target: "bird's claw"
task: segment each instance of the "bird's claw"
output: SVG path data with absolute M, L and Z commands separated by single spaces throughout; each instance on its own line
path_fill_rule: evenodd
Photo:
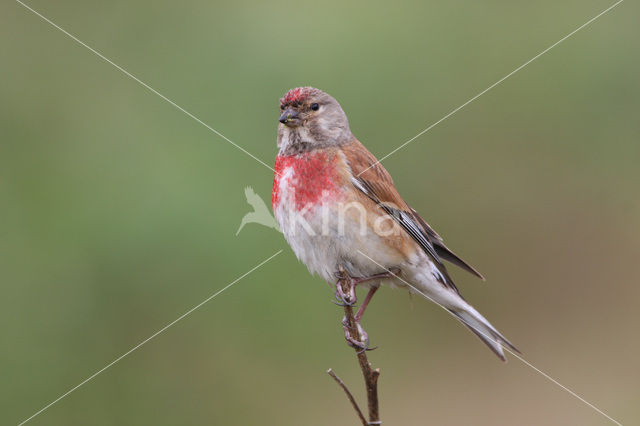
M 345 317 L 342 321 L 343 328 L 345 333 L 345 339 L 350 346 L 356 349 L 362 349 L 357 353 L 361 353 L 377 349 L 377 346 L 373 347 L 370 347 L 370 340 L 368 335 L 359 323 L 355 323 L 355 327 L 351 327 Z M 359 335 L 360 335 L 362 340 L 358 340 L 351 336 L 351 330 L 356 329 Z
M 349 303 L 344 300 L 345 299 L 340 299 L 338 300 L 332 300 L 331 302 L 338 306 L 344 307 L 349 306 L 355 307 L 355 303 Z M 337 294 L 336 297 L 337 298 L 338 298 Z
M 354 306 L 357 300 L 357 296 L 355 290 L 355 286 L 349 281 L 349 291 L 346 293 L 344 292 L 341 281 L 336 284 L 336 289 L 335 296 L 338 302 L 337 304 L 341 306 Z
M 377 349 L 377 346 L 371 347 L 370 346 L 370 341 L 368 337 L 366 338 L 364 342 L 359 341 L 348 336 L 347 338 L 346 336 L 347 343 L 352 347 L 356 349 L 361 349 L 358 351 L 358 355 L 367 351 L 371 351 Z

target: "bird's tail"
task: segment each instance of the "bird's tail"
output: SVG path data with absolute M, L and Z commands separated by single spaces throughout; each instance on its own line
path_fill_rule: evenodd
M 483 341 L 496 355 L 504 361 L 507 361 L 503 351 L 503 346 L 519 353 L 521 352 L 488 322 L 490 321 L 485 318 L 473 307 L 465 303 L 466 306 L 454 308 L 449 308 L 448 310 Z

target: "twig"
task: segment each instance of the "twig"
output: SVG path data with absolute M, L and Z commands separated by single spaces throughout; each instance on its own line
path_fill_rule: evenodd
M 367 426 L 368 423 L 362 412 L 350 391 L 341 379 L 334 372 L 331 368 L 326 372 L 341 386 L 358 415 L 363 425 Z
M 366 351 L 359 348 L 354 348 L 363 374 L 367 394 L 369 421 L 364 423 L 365 426 L 372 425 L 381 425 L 379 413 L 377 383 L 380 373 L 380 369 L 373 369 L 370 364 L 367 357 Z M 363 340 L 356 323 L 352 306 L 345 304 L 344 309 L 346 322 L 351 338 L 357 341 Z M 349 284 L 347 279 L 341 279 L 335 284 L 342 286 L 343 294 L 349 294 Z M 349 397 L 361 420 L 363 416 L 352 397 L 349 393 L 345 386 L 341 385 Z

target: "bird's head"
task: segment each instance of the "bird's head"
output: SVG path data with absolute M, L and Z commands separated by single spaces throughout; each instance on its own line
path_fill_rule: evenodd
M 280 114 L 278 132 L 278 146 L 281 152 L 289 154 L 308 151 L 333 145 L 338 145 L 349 141 L 352 136 L 347 118 L 339 103 L 331 96 L 321 90 L 310 87 L 301 87 L 289 90 L 280 100 Z

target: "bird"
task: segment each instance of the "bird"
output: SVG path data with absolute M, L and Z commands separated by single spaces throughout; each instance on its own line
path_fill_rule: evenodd
M 354 303 L 356 286 L 369 289 L 355 317 L 356 323 L 365 341 L 352 339 L 345 327 L 345 337 L 352 346 L 368 349 L 368 335 L 361 328 L 362 315 L 378 288 L 382 285 L 406 289 L 419 294 L 445 308 L 481 339 L 501 360 L 506 361 L 504 348 L 519 352 L 491 323 L 463 298 L 447 270 L 445 262 L 457 266 L 483 280 L 483 276 L 446 246 L 443 239 L 399 194 L 389 173 L 376 158 L 352 133 L 347 116 L 336 99 L 319 89 L 311 87 L 298 87 L 288 91 L 280 100 L 280 112 L 277 134 L 278 152 L 275 159 L 272 204 L 274 215 L 286 240 L 299 260 L 306 265 L 311 274 L 317 274 L 330 284 L 342 276 L 349 280 L 350 291 L 346 293 L 336 283 L 336 296 L 342 303 Z
M 236 233 L 236 237 L 247 223 L 257 223 L 274 229 L 280 231 L 279 225 L 271 214 L 265 202 L 260 196 L 256 194 L 252 187 L 249 186 L 245 188 L 245 196 L 248 203 L 253 207 L 254 211 L 248 213 L 242 218 L 241 223 Z

